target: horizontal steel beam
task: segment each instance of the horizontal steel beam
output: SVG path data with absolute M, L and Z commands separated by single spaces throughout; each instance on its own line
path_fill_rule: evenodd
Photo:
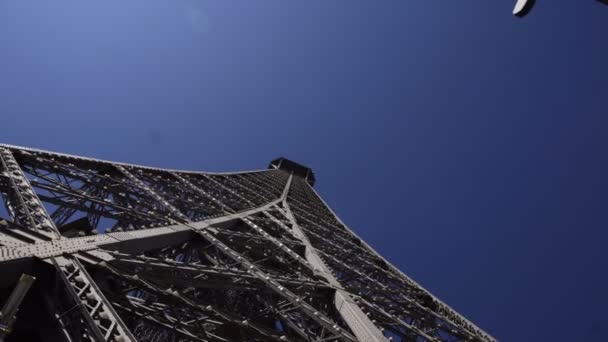
M 48 241 L 40 241 L 34 244 L 25 244 L 12 247 L 4 246 L 0 248 L 0 263 L 20 259 L 33 257 L 44 259 L 69 254 L 94 250 L 99 248 L 104 249 L 133 252 L 134 253 L 163 247 L 169 244 L 187 241 L 191 238 L 192 228 L 199 230 L 205 229 L 213 225 L 243 218 L 269 209 L 280 200 L 276 200 L 260 207 L 233 214 L 192 223 L 187 226 L 183 224 L 176 224 L 163 227 L 143 229 L 124 232 L 117 232 L 74 238 L 64 238 Z M 12 231 L 18 234 L 20 230 L 14 229 Z

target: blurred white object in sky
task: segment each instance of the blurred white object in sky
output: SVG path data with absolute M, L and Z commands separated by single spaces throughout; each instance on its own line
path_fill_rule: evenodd
M 513 13 L 515 16 L 522 17 L 528 14 L 530 10 L 531 10 L 535 3 L 535 0 L 518 0 L 514 8 Z
M 517 2 L 514 8 L 513 13 L 515 16 L 519 17 L 523 17 L 527 15 L 535 4 L 536 0 L 517 0 Z M 604 4 L 608 4 L 608 0 L 596 0 L 599 2 Z

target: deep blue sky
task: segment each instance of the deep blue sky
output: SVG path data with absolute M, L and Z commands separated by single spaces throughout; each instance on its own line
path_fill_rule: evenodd
M 219 171 L 264 168 L 272 158 L 283 155 L 312 167 L 318 175 L 317 188 L 343 220 L 394 263 L 455 308 L 503 341 L 597 341 L 606 336 L 608 212 L 608 111 L 608 8 L 593 0 L 541 1 L 527 19 L 516 19 L 509 14 L 515 1 L 460 0 L 344 1 L 198 1 L 174 0 L 34 1 L 0 0 L 0 141 L 113 160 L 176 168 Z

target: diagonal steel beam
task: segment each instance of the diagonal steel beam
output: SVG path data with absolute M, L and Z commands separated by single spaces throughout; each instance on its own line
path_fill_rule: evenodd
M 335 296 L 335 305 L 345 321 L 359 340 L 373 342 L 383 342 L 388 341 L 383 334 L 354 301 L 345 290 L 337 290 Z M 291 223 L 294 234 L 306 245 L 306 257 L 309 262 L 322 272 L 325 276 L 333 285 L 341 287 L 341 285 L 334 276 L 316 252 L 314 248 L 298 224 L 292 213 L 288 202 L 287 197 L 293 176 L 291 176 L 289 182 L 284 194 L 282 204 L 285 215 Z
M 119 342 L 136 341 L 133 336 L 96 285 L 81 263 L 71 257 L 57 257 L 50 260 L 75 305 L 80 309 L 81 316 L 86 323 L 90 338 L 95 341 L 114 341 Z M 21 223 L 25 224 L 27 228 L 37 231 L 54 241 L 63 239 L 42 203 L 39 199 L 11 152 L 8 148 L 0 147 L 0 157 L 5 174 L 9 172 L 12 183 L 15 197 L 7 199 L 18 214 L 22 215 Z M 35 243 L 47 242 L 46 239 L 36 239 Z M 63 313 L 58 313 L 58 318 L 60 321 Z M 86 304 L 90 304 L 88 309 Z
M 9 180 L 12 189 L 11 196 L 7 201 L 13 209 L 13 214 L 16 222 L 27 228 L 34 230 L 50 239 L 60 237 L 58 230 L 54 225 L 46 209 L 42 204 L 32 188 L 30 183 L 12 154 L 7 148 L 0 147 L 0 161 L 3 173 Z

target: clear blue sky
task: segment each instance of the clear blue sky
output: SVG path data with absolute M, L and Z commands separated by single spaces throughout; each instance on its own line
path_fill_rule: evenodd
M 218 1 L 154 0 L 52 1 L 0 0 L 0 141 L 82 155 L 165 167 L 204 170 L 235 170 L 264 168 L 271 159 L 283 155 L 314 168 L 318 177 L 317 188 L 344 220 L 389 259 L 441 298 L 503 341 L 600 341 L 606 335 L 608 212 L 608 44 L 608 8 L 593 0 L 541 1 L 524 21 L 510 16 L 514 0 L 290 1 Z

